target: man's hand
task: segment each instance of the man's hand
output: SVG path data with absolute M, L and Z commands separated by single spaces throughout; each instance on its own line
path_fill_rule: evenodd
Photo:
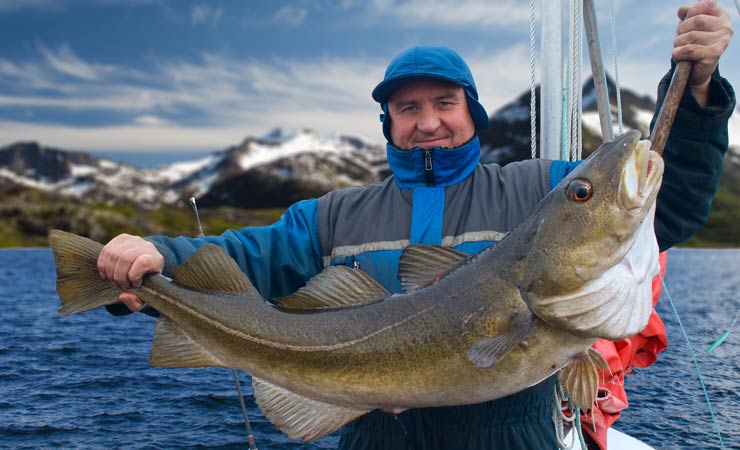
M 137 236 L 121 234 L 110 241 L 102 250 L 98 258 L 97 267 L 101 278 L 108 280 L 125 290 L 135 287 L 140 287 L 144 275 L 151 273 L 160 273 L 164 267 L 164 259 L 153 244 Z M 125 304 L 130 310 L 136 312 L 144 307 L 144 302 L 131 292 L 122 292 L 118 299 Z
M 677 28 L 672 57 L 678 61 L 685 60 L 692 61 L 694 65 L 688 82 L 688 86 L 699 104 L 703 107 L 707 106 L 709 99 L 709 88 L 712 74 L 716 68 L 720 57 L 726 49 L 733 34 L 732 25 L 728 13 L 718 5 L 716 0 L 700 0 L 694 5 L 681 6 L 678 11 L 679 24 Z

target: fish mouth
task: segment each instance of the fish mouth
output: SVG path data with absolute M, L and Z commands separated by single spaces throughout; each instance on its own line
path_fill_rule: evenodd
M 661 184 L 664 167 L 663 159 L 657 152 L 650 150 L 651 144 L 649 140 L 640 140 L 635 145 L 627 160 L 622 173 L 620 202 L 622 207 L 632 212 L 638 212 L 651 206 L 656 196 Z

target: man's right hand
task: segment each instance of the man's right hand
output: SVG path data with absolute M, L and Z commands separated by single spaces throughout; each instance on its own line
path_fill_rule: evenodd
M 126 234 L 122 234 L 117 236 L 104 246 L 97 260 L 97 267 L 101 278 L 109 281 L 125 290 L 119 296 L 119 300 L 135 313 L 145 306 L 144 302 L 133 293 L 125 291 L 133 287 L 140 287 L 144 275 L 151 273 L 161 273 L 164 267 L 164 259 L 152 243 L 139 237 Z

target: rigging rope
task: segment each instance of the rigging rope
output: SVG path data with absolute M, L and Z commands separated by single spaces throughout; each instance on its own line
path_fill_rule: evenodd
M 661 281 L 663 285 L 663 289 L 668 299 L 678 323 L 684 338 L 687 344 L 695 366 L 699 381 L 703 391 L 714 427 L 718 437 L 721 449 L 724 450 L 725 448 L 722 438 L 719 424 L 713 410 L 709 395 L 705 384 L 703 378 L 694 349 L 681 320 L 676 307 L 671 296 L 664 278 L 661 274 Z
M 619 79 L 617 49 L 615 15 L 615 0 L 610 0 L 610 17 L 611 29 L 612 51 L 615 81 L 615 92 L 617 105 L 618 127 L 618 134 L 623 135 L 622 107 L 621 100 L 621 91 Z
M 572 40 L 571 44 L 572 48 L 571 59 L 572 74 L 571 81 L 571 97 L 572 101 L 571 110 L 571 152 L 570 161 L 578 161 L 581 157 L 581 143 L 582 135 L 581 131 L 582 111 L 582 81 L 581 77 L 582 59 L 582 32 L 581 34 L 583 4 L 582 0 L 572 0 L 571 26 Z
M 581 413 L 580 409 L 571 405 L 569 398 L 562 385 L 562 381 L 558 379 L 554 387 L 554 398 L 556 403 L 552 416 L 556 429 L 556 436 L 559 450 L 571 450 L 575 448 L 576 440 L 578 440 L 581 450 L 588 450 L 583 435 L 580 417 Z M 570 444 L 565 442 L 567 435 L 565 431 L 565 422 L 570 425 L 571 440 Z M 570 413 L 568 415 L 564 414 L 566 410 Z
M 535 0 L 530 0 L 529 34 L 530 52 L 529 56 L 530 74 L 530 130 L 531 152 L 531 158 L 536 159 L 537 140 L 536 131 L 536 101 L 535 58 L 536 54 L 535 49 Z

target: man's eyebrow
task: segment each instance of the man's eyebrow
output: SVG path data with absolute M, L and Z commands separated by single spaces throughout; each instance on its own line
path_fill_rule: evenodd
M 457 90 L 453 90 L 446 92 L 432 98 L 430 99 L 434 102 L 453 99 L 454 100 L 459 99 L 458 92 Z M 403 107 L 411 105 L 415 105 L 419 103 L 419 101 L 415 99 L 409 100 L 399 100 L 394 102 L 390 102 L 392 107 L 396 108 Z
M 458 99 L 458 92 L 457 90 L 454 90 L 450 91 L 435 97 L 431 100 L 436 101 L 451 99 Z

